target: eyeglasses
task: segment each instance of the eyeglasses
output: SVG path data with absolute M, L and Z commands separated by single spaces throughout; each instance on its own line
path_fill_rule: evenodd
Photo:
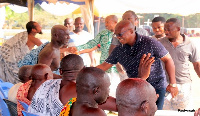
M 113 38 L 122 37 L 124 33 L 125 33 L 131 29 L 127 29 L 127 30 L 121 33 L 117 34 L 113 34 Z

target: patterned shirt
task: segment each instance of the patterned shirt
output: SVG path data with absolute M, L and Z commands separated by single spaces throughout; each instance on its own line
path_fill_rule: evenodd
M 155 62 L 152 64 L 151 69 L 150 75 L 147 80 L 152 86 L 157 89 L 164 88 L 165 84 L 165 77 L 166 77 L 162 66 L 160 58 L 161 58 L 168 54 L 168 52 L 162 44 L 156 40 L 149 37 L 140 35 L 136 33 L 136 41 L 134 45 L 133 46 L 127 45 L 129 44 L 121 45 L 117 46 L 113 51 L 110 56 L 106 59 L 106 62 L 111 64 L 115 64 L 118 62 L 124 67 L 127 73 L 129 78 L 133 78 L 138 77 L 138 70 L 140 59 L 141 58 L 143 54 L 151 53 L 151 57 L 155 57 Z
M 59 98 L 59 94 L 61 79 L 52 79 L 44 82 L 37 90 L 34 95 L 32 99 L 31 104 L 28 109 L 28 112 L 36 114 L 40 116 L 59 116 L 60 112 L 63 107 L 63 105 L 60 100 Z
M 101 49 L 100 47 L 101 52 L 100 63 L 101 65 L 105 60 L 106 59 L 107 59 L 109 54 L 109 50 L 112 38 L 113 32 L 110 31 L 106 29 L 106 30 L 101 31 L 96 37 L 85 44 L 78 46 L 77 47 L 78 50 L 86 49 L 90 49 L 96 46 L 98 45 L 96 44 L 101 44 Z M 112 68 L 106 71 L 106 72 L 110 73 L 111 72 L 117 72 L 116 68 L 114 65 Z
M 25 103 L 29 105 L 31 104 L 31 100 L 30 102 L 27 98 L 29 89 L 31 85 L 32 81 L 33 80 L 29 80 L 29 81 L 20 86 L 17 93 L 16 99 Z M 25 110 L 23 106 L 17 101 L 17 108 L 18 116 L 23 116 L 22 112 L 20 111 Z

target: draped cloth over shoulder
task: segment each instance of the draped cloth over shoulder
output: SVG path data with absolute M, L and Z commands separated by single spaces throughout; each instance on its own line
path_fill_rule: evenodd
M 10 82 L 14 84 L 18 83 L 19 81 L 18 76 L 17 76 L 19 68 L 18 69 L 17 62 L 20 60 L 28 53 L 31 52 L 26 44 L 28 40 L 28 33 L 26 31 L 24 32 L 19 33 L 5 42 L 0 49 L 0 78 L 4 80 L 5 81 Z

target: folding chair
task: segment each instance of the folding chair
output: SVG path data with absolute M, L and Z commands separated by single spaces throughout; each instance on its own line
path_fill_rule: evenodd
M 2 82 L 4 83 L 0 83 L 0 91 L 4 98 L 7 99 L 8 99 L 8 93 L 9 89 L 13 86 L 13 84 L 8 82 Z
M 39 116 L 37 115 L 26 111 L 22 111 L 22 114 L 25 116 Z
M 8 100 L 9 99 L 3 99 L 7 105 L 11 116 L 17 116 L 18 115 L 17 110 L 17 104 L 13 102 Z
M 0 101 L 1 115 L 4 116 L 10 116 L 10 113 L 7 105 L 4 101 L 0 95 Z
M 28 112 L 28 109 L 29 105 L 24 102 L 23 102 L 19 100 L 17 101 L 22 105 L 26 112 L 27 110 Z

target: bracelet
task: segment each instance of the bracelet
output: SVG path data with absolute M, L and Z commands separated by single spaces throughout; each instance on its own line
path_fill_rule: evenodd
M 96 46 L 99 48 L 102 46 L 99 44 Z
M 177 87 L 177 84 L 170 84 L 172 83 L 168 84 L 173 87 Z

